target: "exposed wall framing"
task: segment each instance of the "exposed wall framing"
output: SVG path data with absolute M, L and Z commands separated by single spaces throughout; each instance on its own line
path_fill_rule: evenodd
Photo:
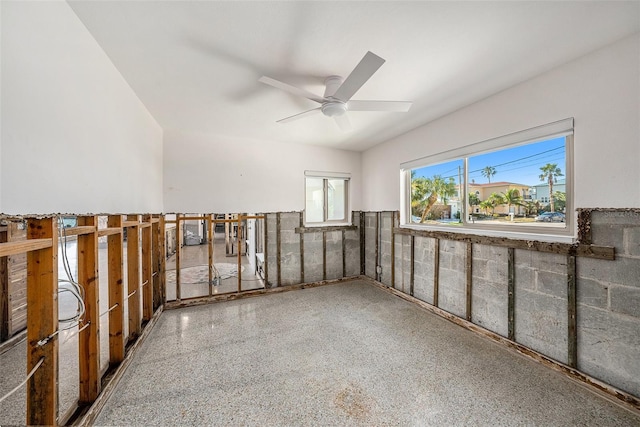
M 58 321 L 58 221 L 56 216 L 26 217 L 26 240 L 0 242 L 0 256 L 4 262 L 9 257 L 22 254 L 26 255 L 27 299 L 27 347 L 26 372 L 32 373 L 27 382 L 26 411 L 26 425 L 55 425 L 67 423 L 70 417 L 81 412 L 98 399 L 109 373 L 101 375 L 99 328 L 101 315 L 109 315 L 109 360 L 112 370 L 118 368 L 126 354 L 123 331 L 125 315 L 130 323 L 130 331 L 142 331 L 142 316 L 148 320 L 156 299 L 163 305 L 164 243 L 163 216 L 128 216 L 124 222 L 122 215 L 109 215 L 106 228 L 99 228 L 97 215 L 77 216 L 77 226 L 64 228 L 65 239 L 76 235 L 78 251 L 78 281 L 83 287 L 84 314 L 77 323 L 79 370 L 78 405 L 61 413 L 58 400 L 60 331 Z M 137 266 L 128 265 L 129 271 L 141 271 L 146 283 L 128 280 L 130 290 L 141 299 L 138 304 L 144 308 L 142 314 L 129 300 L 129 310 L 123 310 L 125 297 L 123 278 L 123 228 L 128 230 L 127 251 L 133 251 L 128 262 L 136 262 Z M 108 291 L 110 309 L 103 313 L 99 313 L 98 260 L 98 237 L 107 237 Z M 142 230 L 142 257 L 137 256 L 139 252 L 137 230 Z

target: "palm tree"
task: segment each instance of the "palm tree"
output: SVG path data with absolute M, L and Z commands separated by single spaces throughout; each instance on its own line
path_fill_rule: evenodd
M 510 207 L 513 205 L 521 205 L 523 199 L 518 190 L 514 188 L 508 190 L 502 194 L 503 203 L 508 205 L 508 212 L 510 212 Z
M 446 204 L 447 200 L 455 194 L 456 190 L 454 178 L 444 179 L 440 175 L 436 175 L 430 178 L 422 177 L 412 179 L 412 211 L 417 214 L 420 208 L 424 205 L 421 216 L 420 223 L 424 222 L 428 214 L 439 198 Z
M 496 174 L 496 170 L 495 167 L 491 166 L 486 166 L 481 170 L 481 174 L 488 179 L 488 182 L 491 183 L 491 177 L 495 175 Z
M 539 176 L 540 180 L 548 183 L 549 187 L 550 203 L 550 212 L 554 212 L 555 208 L 553 188 L 553 184 L 557 182 L 557 178 L 563 176 L 561 170 L 556 163 L 549 163 L 539 169 L 543 172 Z
M 474 193 L 469 193 L 468 197 L 469 205 L 472 209 L 475 205 L 476 206 L 480 205 L 480 200 L 478 196 Z
M 485 201 L 481 202 L 480 206 L 484 209 L 488 209 L 491 208 L 492 210 L 492 214 L 495 214 L 495 208 L 499 205 L 504 204 L 504 198 L 500 194 L 493 192 Z

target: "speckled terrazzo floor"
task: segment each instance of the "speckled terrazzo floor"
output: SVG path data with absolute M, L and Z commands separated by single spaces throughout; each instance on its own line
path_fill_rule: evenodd
M 164 312 L 98 419 L 98 425 L 391 425 L 445 425 L 640 426 L 640 416 L 604 399 L 554 371 L 488 340 L 442 319 L 365 282 L 356 281 L 340 284 Z

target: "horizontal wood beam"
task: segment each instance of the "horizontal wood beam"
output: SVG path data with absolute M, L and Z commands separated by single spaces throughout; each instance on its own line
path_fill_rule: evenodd
M 609 260 L 615 260 L 615 248 L 613 247 L 573 243 L 546 242 L 534 240 L 523 240 L 503 237 L 487 236 L 462 233 L 413 229 L 394 227 L 393 232 L 394 234 L 442 239 L 510 248 L 552 253 L 561 254 L 572 254 L 583 257 L 595 258 Z
M 345 225 L 341 226 L 331 226 L 309 227 L 295 227 L 295 233 L 300 233 L 298 234 L 307 233 L 330 232 L 335 231 L 340 231 L 357 230 L 357 226 L 353 225 Z
M 84 235 L 93 233 L 97 230 L 95 226 L 77 226 L 75 227 L 70 227 L 64 228 L 62 229 L 62 233 L 63 239 L 66 235 L 67 237 L 72 236 Z
M 53 243 L 52 238 L 43 238 L 41 239 L 33 239 L 21 241 L 14 241 L 10 242 L 0 243 L 0 257 L 15 255 L 52 247 Z
M 122 229 L 118 227 L 110 227 L 108 228 L 98 229 L 98 236 L 100 237 L 112 235 L 117 234 L 122 234 Z
M 133 220 L 126 220 L 122 222 L 124 228 L 125 227 L 138 227 L 142 224 L 140 222 Z

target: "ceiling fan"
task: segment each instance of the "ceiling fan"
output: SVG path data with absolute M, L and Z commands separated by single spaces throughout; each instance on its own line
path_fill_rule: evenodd
M 323 96 L 319 96 L 312 93 L 266 76 L 261 77 L 259 81 L 263 83 L 322 104 L 318 107 L 277 121 L 279 123 L 285 123 L 303 118 L 320 112 L 329 117 L 333 117 L 339 127 L 343 130 L 349 130 L 351 126 L 346 111 L 372 111 L 405 112 L 410 109 L 412 102 L 396 101 L 351 100 L 352 96 L 361 88 L 382 65 L 386 61 L 371 52 L 367 52 L 352 72 L 344 79 L 339 76 L 330 76 L 325 79 L 325 91 Z

